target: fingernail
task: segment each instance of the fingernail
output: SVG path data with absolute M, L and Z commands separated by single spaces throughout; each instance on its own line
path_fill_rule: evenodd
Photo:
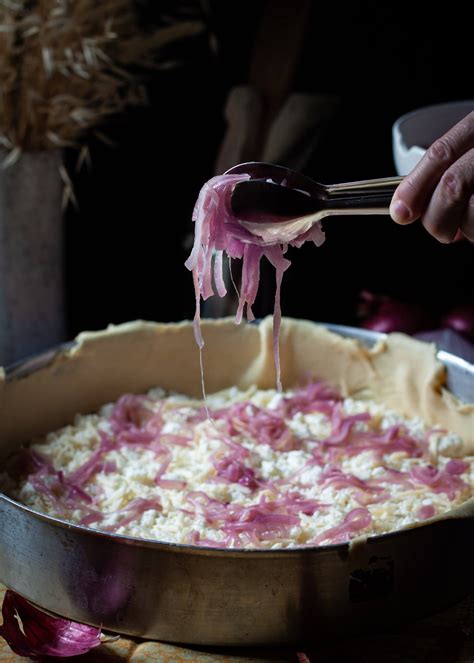
M 400 199 L 397 199 L 391 202 L 390 209 L 390 214 L 393 220 L 398 223 L 405 223 L 411 220 L 411 213 L 407 205 Z

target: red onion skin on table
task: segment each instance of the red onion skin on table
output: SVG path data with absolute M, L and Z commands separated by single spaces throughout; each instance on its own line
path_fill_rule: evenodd
M 101 645 L 101 629 L 50 615 L 42 611 L 14 592 L 7 590 L 3 603 L 2 609 L 3 623 L 0 627 L 0 634 L 7 642 L 13 651 L 20 656 L 24 656 L 36 661 L 42 661 L 46 656 L 57 657 L 68 657 L 83 654 Z

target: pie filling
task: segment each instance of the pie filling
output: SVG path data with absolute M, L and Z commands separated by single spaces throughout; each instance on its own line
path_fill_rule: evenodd
M 157 387 L 145 395 L 126 395 L 94 414 L 76 416 L 74 424 L 34 441 L 9 459 L 0 475 L 0 488 L 8 495 L 38 511 L 84 526 L 138 538 L 224 548 L 284 548 L 342 543 L 361 535 L 369 536 L 397 530 L 442 513 L 472 497 L 474 456 L 460 457 L 464 443 L 458 435 L 424 425 L 420 419 L 405 419 L 375 402 L 343 398 L 336 389 L 322 382 L 314 381 L 289 391 L 232 389 L 207 396 L 208 417 L 204 403 L 178 394 L 167 394 Z

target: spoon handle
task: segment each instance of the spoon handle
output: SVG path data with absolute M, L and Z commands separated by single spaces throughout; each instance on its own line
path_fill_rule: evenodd
M 324 186 L 325 193 L 324 208 L 332 213 L 337 213 L 337 210 L 345 210 L 348 214 L 350 209 L 362 214 L 381 214 L 388 213 L 389 207 L 393 194 L 403 178 L 401 177 L 376 179 L 347 183 Z
M 366 194 L 368 195 L 380 193 L 389 193 L 393 194 L 399 184 L 403 181 L 404 177 L 392 177 L 388 178 L 384 178 L 365 180 L 346 183 L 341 183 L 330 185 L 325 185 L 325 190 L 328 196 L 340 196 L 358 193 L 362 195 Z

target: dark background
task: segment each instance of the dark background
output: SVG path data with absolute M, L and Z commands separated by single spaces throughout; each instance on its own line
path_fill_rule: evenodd
M 68 159 L 80 209 L 69 209 L 66 218 L 66 261 L 70 334 L 136 318 L 171 321 L 193 316 L 192 277 L 182 265 L 190 250 L 185 241 L 192 229 L 191 211 L 201 185 L 212 176 L 217 151 L 225 131 L 223 108 L 228 91 L 235 85 L 246 82 L 258 23 L 264 2 L 215 2 L 208 5 L 208 32 L 176 47 L 182 66 L 168 71 L 155 71 L 148 79 L 149 106 L 132 110 L 101 127 L 115 144 L 114 148 L 91 139 L 92 169 L 73 174 L 74 153 Z M 337 94 L 341 99 L 339 109 L 304 172 L 322 182 L 334 182 L 394 175 L 391 144 L 391 126 L 398 116 L 423 105 L 473 98 L 471 23 L 459 2 L 415 14 L 412 6 L 395 3 L 385 8 L 374 2 L 342 3 L 313 3 L 293 90 Z M 288 254 L 294 263 L 285 276 L 282 293 L 282 308 L 285 315 L 354 324 L 357 294 L 362 288 L 417 303 L 438 313 L 462 301 L 474 301 L 474 247 L 467 242 L 441 246 L 417 224 L 401 228 L 385 217 L 365 217 L 326 221 L 327 242 L 320 249 L 309 245 Z M 262 315 L 272 311 L 272 282 L 267 279 L 255 313 Z M 144 22 L 159 22 L 163 3 L 151 2 L 143 7 Z M 219 49 L 210 49 L 210 33 Z

